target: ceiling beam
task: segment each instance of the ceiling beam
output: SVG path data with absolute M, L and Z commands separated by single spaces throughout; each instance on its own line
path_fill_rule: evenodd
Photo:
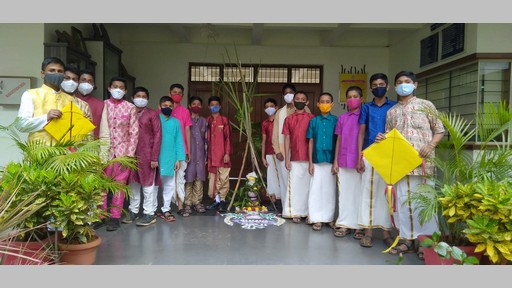
M 180 42 L 185 43 L 190 43 L 190 35 L 182 24 L 169 24 L 169 27 L 172 32 L 177 35 L 180 40 Z
M 352 24 L 344 23 L 340 23 L 342 24 L 338 24 L 336 28 L 335 28 L 322 39 L 322 45 L 327 47 L 332 46 L 341 35 L 347 30 L 348 30 L 351 25 Z
M 252 27 L 252 45 L 260 45 L 262 44 L 263 28 L 263 23 L 254 23 Z

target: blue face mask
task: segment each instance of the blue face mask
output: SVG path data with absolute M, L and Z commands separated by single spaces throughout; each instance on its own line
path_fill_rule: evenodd
M 371 91 L 374 96 L 378 98 L 381 98 L 386 95 L 387 89 L 387 87 L 376 87 L 377 88 L 373 88 Z
M 211 112 L 214 113 L 218 113 L 220 110 L 221 106 L 211 106 L 210 109 Z
M 172 113 L 172 108 L 168 107 L 164 107 L 166 108 L 161 108 L 162 115 L 163 114 L 167 116 L 170 116 Z
M 410 83 L 403 83 L 399 85 L 398 85 L 395 90 L 399 96 L 407 96 L 411 95 L 414 91 L 415 89 L 414 84 Z

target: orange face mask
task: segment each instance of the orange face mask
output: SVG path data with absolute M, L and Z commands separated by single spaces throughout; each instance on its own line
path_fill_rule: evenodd
M 332 106 L 332 102 L 331 104 L 326 104 L 322 103 L 324 104 L 319 104 L 319 108 L 322 114 L 323 113 L 327 113 L 331 111 L 333 104 Z

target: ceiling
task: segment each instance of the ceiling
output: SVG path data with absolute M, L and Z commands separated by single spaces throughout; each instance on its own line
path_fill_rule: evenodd
M 251 23 L 166 23 L 164 24 L 144 24 L 151 25 L 165 26 L 174 40 L 181 43 L 191 43 L 198 44 L 205 43 L 230 44 L 235 40 L 247 45 L 258 45 L 263 46 L 282 45 L 288 42 L 292 45 L 307 46 L 340 47 L 389 47 L 415 32 L 429 27 L 432 24 L 420 23 Z

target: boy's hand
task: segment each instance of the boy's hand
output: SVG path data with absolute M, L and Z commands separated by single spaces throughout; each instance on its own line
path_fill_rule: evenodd
M 177 171 L 180 169 L 180 161 L 176 161 L 175 165 L 174 170 Z
M 363 159 L 359 159 L 357 164 L 356 167 L 357 172 L 361 174 L 362 173 L 365 171 L 365 167 Z
M 268 167 L 269 166 L 268 161 L 264 158 L 262 158 L 262 162 L 265 167 Z
M 188 164 L 190 161 L 190 155 L 188 154 L 186 154 L 186 160 L 185 160 Z
M 291 165 L 290 161 L 287 160 L 285 163 L 285 166 L 288 171 L 291 171 Z
M 224 154 L 224 163 L 229 163 L 230 161 L 230 157 L 227 153 L 225 156 Z
M 61 117 L 62 116 L 62 112 L 60 110 L 56 109 L 51 109 L 47 114 L 47 121 L 49 121 L 53 119 L 57 119 Z
M 284 157 L 282 153 L 280 152 L 276 154 L 276 157 L 279 161 L 283 161 L 284 159 Z
M 375 142 L 377 142 L 377 143 L 382 141 L 382 140 L 386 139 L 386 138 L 385 134 L 381 133 L 378 133 L 376 137 Z
M 156 161 L 152 161 L 151 160 L 150 165 L 152 169 L 156 169 L 158 166 L 158 162 Z
M 334 176 L 335 175 L 338 173 L 339 169 L 338 164 L 336 162 L 338 161 L 334 161 L 333 165 L 332 166 L 331 172 Z
M 311 176 L 313 176 L 314 172 L 314 165 L 311 163 L 309 163 L 308 171 Z

